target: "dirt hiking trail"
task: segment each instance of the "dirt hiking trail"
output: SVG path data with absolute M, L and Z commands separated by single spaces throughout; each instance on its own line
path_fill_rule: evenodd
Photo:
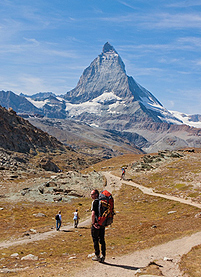
M 198 232 L 190 236 L 179 239 L 147 249 L 135 252 L 131 254 L 118 257 L 108 258 L 105 263 L 92 262 L 90 267 L 75 274 L 74 276 L 85 276 L 87 277 L 100 276 L 100 272 L 103 277 L 109 276 L 116 277 L 133 276 L 151 263 L 157 264 L 160 269 L 164 277 L 178 277 L 185 276 L 180 271 L 178 265 L 182 255 L 187 253 L 195 246 L 201 244 L 201 232 Z M 197 207 L 201 209 L 201 204 L 177 197 L 155 193 L 151 188 L 147 188 L 131 181 L 123 180 L 116 176 L 115 176 L 108 172 L 103 172 L 107 180 L 107 184 L 106 189 L 110 191 L 119 190 L 123 183 L 140 189 L 143 193 L 168 199 Z M 5 241 L 0 243 L 0 249 L 26 243 L 31 243 L 35 241 L 42 240 L 58 235 L 59 232 L 52 230 L 44 233 L 34 234 L 27 238 L 19 239 L 12 241 Z M 90 225 L 90 218 L 78 224 L 81 227 Z M 73 228 L 72 224 L 61 227 L 61 231 L 67 231 Z M 146 277 L 152 277 L 158 275 L 140 275 Z
M 168 195 L 161 194 L 159 193 L 155 193 L 152 188 L 148 188 L 138 184 L 131 181 L 124 180 L 120 180 L 120 178 L 116 176 L 115 176 L 108 172 L 104 172 L 104 174 L 107 180 L 107 185 L 108 191 L 110 188 L 111 192 L 113 190 L 117 190 L 121 187 L 122 183 L 132 186 L 133 186 L 139 189 L 145 194 L 146 194 L 163 198 L 175 201 L 196 207 L 200 208 L 201 210 L 201 204 L 193 202 L 193 201 L 181 198 Z
M 100 271 L 102 277 L 111 276 L 116 277 L 133 276 L 148 265 L 153 262 L 158 265 L 164 277 L 175 277 L 188 276 L 183 274 L 182 273 L 178 266 L 181 256 L 189 252 L 191 248 L 201 243 L 201 231 L 190 236 L 175 240 L 147 249 L 135 252 L 131 254 L 119 257 L 115 257 L 105 260 L 107 261 L 103 264 L 96 262 L 92 262 L 92 266 L 88 268 L 77 274 L 73 276 L 81 276 L 92 277 L 99 276 Z M 121 186 L 122 182 L 123 183 L 139 188 L 143 193 L 160 197 L 183 203 L 197 207 L 201 209 L 201 204 L 195 203 L 191 201 L 176 197 L 154 193 L 152 189 L 147 188 L 132 182 L 131 181 L 121 180 L 117 177 L 105 171 L 105 175 L 107 179 L 107 189 L 114 190 L 118 190 Z M 159 275 L 140 275 L 146 277 L 158 276 Z

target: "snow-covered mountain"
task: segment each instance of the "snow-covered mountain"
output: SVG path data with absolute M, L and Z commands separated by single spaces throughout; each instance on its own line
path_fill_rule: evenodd
M 173 149 L 176 147 L 201 147 L 200 130 L 192 127 L 201 127 L 201 115 L 187 115 L 180 113 L 167 110 L 154 95 L 135 81 L 133 77 L 127 75 L 123 61 L 115 49 L 107 42 L 103 47 L 102 51 L 83 72 L 76 87 L 64 95 L 58 96 L 51 92 L 39 93 L 31 96 L 23 95 L 17 97 L 17 101 L 11 102 L 8 101 L 9 97 L 13 96 L 10 91 L 6 97 L 6 92 L 0 92 L 0 105 L 9 108 L 13 102 L 13 108 L 17 113 L 38 114 L 51 118 L 64 119 L 71 119 L 85 123 L 93 127 L 104 129 L 129 139 L 134 144 L 136 139 L 138 144 L 145 151 L 151 152 L 160 149 Z
M 139 84 L 131 77 L 127 76 L 124 63 L 115 49 L 107 42 L 104 46 L 102 52 L 84 71 L 76 87 L 72 90 L 66 93 L 64 97 L 68 102 L 65 106 L 69 116 L 86 121 L 90 124 L 94 124 L 101 127 L 105 128 L 106 126 L 112 129 L 113 123 L 109 123 L 112 114 L 113 119 L 118 120 L 119 129 L 124 129 L 128 127 L 129 122 L 136 124 L 143 121 L 164 122 L 169 122 L 178 124 L 182 122 L 179 120 L 166 109 L 162 105 L 151 93 Z
M 141 124 L 145 122 L 164 122 L 172 124 L 185 124 L 200 128 L 200 115 L 191 116 L 176 112 L 169 111 L 155 98 L 153 94 L 136 82 L 133 77 L 127 76 L 124 63 L 115 49 L 107 42 L 103 47 L 102 53 L 98 57 L 93 60 L 89 67 L 86 68 L 80 78 L 76 87 L 64 95 L 58 96 L 51 92 L 41 92 L 30 96 L 23 94 L 17 96 L 11 92 L 0 92 L 0 104 L 8 109 L 11 105 L 15 111 L 19 113 L 32 113 L 42 114 L 50 118 L 72 118 L 84 121 L 91 125 L 98 126 L 104 128 L 117 129 L 112 127 L 111 116 L 113 121 L 118 121 L 118 129 L 123 130 L 127 129 L 137 124 Z

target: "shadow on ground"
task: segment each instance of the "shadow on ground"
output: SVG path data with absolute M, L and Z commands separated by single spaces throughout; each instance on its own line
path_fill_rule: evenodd
M 137 271 L 136 270 L 142 269 L 143 268 L 131 266 L 125 265 L 114 264 L 106 262 L 105 262 L 102 264 L 109 266 L 123 268 L 129 270 Z

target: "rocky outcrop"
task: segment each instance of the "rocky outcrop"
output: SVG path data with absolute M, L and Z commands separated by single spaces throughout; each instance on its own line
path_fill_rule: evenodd
M 132 171 L 138 172 L 143 171 L 148 171 L 153 170 L 157 168 L 162 164 L 167 161 L 172 159 L 179 158 L 183 157 L 184 155 L 185 150 L 175 151 L 171 151 L 165 150 L 167 151 L 159 151 L 158 154 L 154 155 L 146 155 L 142 156 L 141 160 L 134 163 L 133 163 L 131 167 Z M 189 150 L 193 152 L 193 149 Z
M 40 167 L 46 170 L 47 171 L 57 172 L 61 172 L 61 169 L 49 158 L 44 158 L 46 157 L 42 158 L 38 161 L 38 167 Z
M 29 168 L 29 161 L 28 156 L 24 154 L 23 156 L 21 155 L 16 155 L 16 153 L 0 148 L 0 171 L 3 172 L 3 170 L 9 170 L 12 172 L 14 171 L 25 170 Z
M 74 171 L 70 171 L 66 173 L 61 173 L 58 175 L 53 176 L 46 181 L 40 184 L 38 178 L 37 181 L 38 183 L 33 186 L 27 187 L 16 193 L 11 195 L 7 196 L 7 198 L 30 201 L 34 201 L 36 200 L 40 202 L 67 202 L 74 198 L 81 198 L 89 195 L 90 191 L 95 188 L 102 189 L 106 185 L 106 181 L 104 176 L 100 173 L 95 171 L 88 174 L 82 174 L 78 172 Z

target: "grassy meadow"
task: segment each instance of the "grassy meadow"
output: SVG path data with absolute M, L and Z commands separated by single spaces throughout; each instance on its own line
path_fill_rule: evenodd
M 115 193 L 115 209 L 116 213 L 113 224 L 106 228 L 107 257 L 112 257 L 119 256 L 130 253 L 134 251 L 147 248 L 194 233 L 201 230 L 201 219 L 194 216 L 200 212 L 198 208 L 191 206 L 153 196 L 145 195 L 139 190 L 131 186 L 123 184 L 120 190 Z M 7 268 L 11 269 L 20 268 L 25 270 L 9 274 L 9 276 L 59 276 L 71 276 L 78 270 L 91 264 L 91 259 L 87 256 L 93 253 L 93 245 L 90 233 L 90 225 L 85 227 L 57 232 L 55 236 L 45 240 L 41 240 L 8 248 L 0 249 L 0 268 Z M 0 242 L 12 239 L 25 237 L 27 232 L 31 229 L 35 229 L 38 233 L 49 231 L 55 228 L 55 221 L 54 217 L 58 210 L 62 210 L 62 217 L 64 225 L 72 224 L 73 212 L 77 207 L 82 221 L 90 216 L 91 199 L 89 197 L 75 200 L 70 203 L 8 203 L 1 199 L 0 206 L 5 209 L 0 211 L 0 229 L 1 235 Z M 200 173 L 200 153 L 188 154 L 185 158 L 172 161 L 161 168 L 151 172 L 132 173 L 129 168 L 133 161 L 138 160 L 141 155 L 127 155 L 99 163 L 87 170 L 109 170 L 113 173 L 120 176 L 121 172 L 121 166 L 125 165 L 128 167 L 129 177 L 136 182 L 146 186 L 153 187 L 161 193 L 171 193 L 178 196 L 181 195 L 195 199 L 199 199 L 200 193 L 199 188 L 195 186 L 194 182 Z M 200 269 L 200 263 L 201 247 L 195 247 L 186 255 L 182 257 L 180 267 L 191 276 L 201 276 Z M 36 261 L 27 261 L 20 259 L 28 254 L 33 254 L 40 258 Z M 33 216 L 39 212 L 44 213 L 45 217 L 40 218 Z M 147 274 L 153 274 L 157 269 L 149 267 Z M 183 189 L 183 182 L 188 184 L 188 190 Z M 14 253 L 20 254 L 17 258 L 10 256 Z M 194 195 L 195 187 L 198 194 Z M 168 213 L 171 211 L 176 211 L 173 213 Z

